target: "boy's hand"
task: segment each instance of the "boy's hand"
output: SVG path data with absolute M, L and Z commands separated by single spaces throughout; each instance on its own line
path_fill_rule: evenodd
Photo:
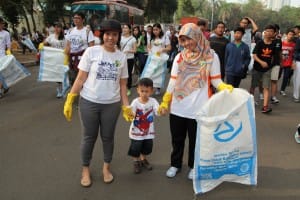
M 263 61 L 262 60 L 261 65 L 263 68 L 267 68 L 268 66 L 269 65 L 265 62 Z
M 130 106 L 124 106 L 123 104 L 122 108 L 123 114 L 123 118 L 128 122 L 132 122 L 134 119 L 134 114 Z

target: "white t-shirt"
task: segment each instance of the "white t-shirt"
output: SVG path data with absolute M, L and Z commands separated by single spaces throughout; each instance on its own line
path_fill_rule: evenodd
M 167 45 L 170 45 L 170 39 L 168 37 L 164 36 L 161 38 L 155 38 L 151 40 L 151 53 L 155 54 L 156 52 L 161 51 L 162 48 L 166 48 Z
M 48 36 L 45 41 L 52 47 L 54 48 L 63 49 L 65 48 L 65 43 L 66 43 L 65 39 L 61 40 L 58 40 L 55 36 L 55 34 L 52 34 Z
M 137 41 L 136 40 L 133 36 L 126 37 L 122 36 L 121 39 L 120 44 L 122 52 L 126 53 L 127 59 L 131 59 L 134 58 L 134 53 L 129 53 L 125 51 L 129 51 L 134 49 L 133 48 Z
M 134 99 L 131 104 L 131 107 L 134 114 L 135 112 L 135 117 L 133 122 L 131 124 L 129 132 L 129 136 L 131 139 L 138 140 L 153 139 L 155 135 L 154 126 L 154 115 L 157 115 L 159 104 L 156 99 L 150 97 L 147 103 L 144 104 L 139 101 L 139 98 Z
M 70 48 L 71 46 L 70 52 L 73 53 L 79 52 L 84 50 L 88 47 L 88 43 L 94 41 L 94 36 L 92 32 L 87 30 L 86 27 L 81 28 L 83 29 L 78 30 L 77 27 L 72 28 L 69 33 L 66 37 L 67 41 L 71 42 L 70 43 Z M 88 37 L 87 35 L 88 33 Z
M 0 31 L 0 57 L 1 57 L 5 56 L 5 52 L 6 48 L 10 48 L 11 42 L 9 32 L 5 31 L 7 30 L 4 30 Z
M 196 119 L 196 115 L 199 109 L 206 103 L 209 98 L 209 90 L 208 81 L 206 81 L 201 87 L 194 91 L 190 94 L 181 100 L 180 101 L 173 97 L 172 100 L 170 108 L 170 113 L 171 113 L 178 116 L 192 119 Z M 220 63 L 218 57 L 216 53 L 214 53 L 214 59 L 212 65 L 210 69 L 210 77 L 219 77 L 218 79 L 210 81 L 216 88 L 221 81 L 220 70 Z M 178 62 L 177 62 L 180 56 L 180 54 L 178 54 L 175 58 L 173 64 L 171 73 L 171 77 L 177 77 L 178 71 Z M 169 91 L 169 85 L 168 88 L 168 92 L 174 93 L 172 92 L 174 91 Z M 198 76 L 198 74 L 193 74 L 195 75 L 193 76 Z
M 120 101 L 120 79 L 128 78 L 127 60 L 125 54 L 118 50 L 114 52 L 109 52 L 105 50 L 102 46 L 93 46 L 87 48 L 82 57 L 79 63 L 78 68 L 83 71 L 88 72 L 88 76 L 86 80 L 80 93 L 81 96 L 86 99 L 95 103 L 108 104 L 114 103 Z

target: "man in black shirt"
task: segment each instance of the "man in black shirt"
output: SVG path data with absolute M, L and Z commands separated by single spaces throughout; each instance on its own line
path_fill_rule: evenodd
M 209 39 L 211 48 L 216 52 L 219 58 L 220 62 L 220 66 L 221 76 L 222 80 L 224 80 L 225 74 L 225 65 L 224 61 L 225 57 L 225 52 L 226 46 L 229 42 L 229 40 L 224 37 L 225 26 L 224 22 L 219 21 L 216 25 L 214 32 L 215 34 Z
M 259 86 L 260 83 L 262 83 L 264 100 L 263 99 L 263 104 L 262 113 L 268 113 L 272 111 L 272 109 L 268 106 L 269 102 L 269 91 L 271 76 L 272 61 L 276 52 L 274 46 L 272 39 L 274 36 L 276 30 L 274 26 L 273 25 L 269 25 L 265 27 L 264 32 L 264 38 L 262 41 L 258 42 L 253 51 L 254 64 L 253 68 L 251 85 L 250 93 L 254 95 L 254 89 Z

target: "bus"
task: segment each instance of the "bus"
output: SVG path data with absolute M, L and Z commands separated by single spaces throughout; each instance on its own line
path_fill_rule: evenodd
M 144 11 L 128 4 L 127 1 L 121 0 L 111 0 L 93 1 L 77 1 L 72 3 L 71 8 L 72 13 L 81 12 L 85 14 L 86 24 L 90 25 L 92 31 L 97 35 L 100 29 L 100 24 L 103 20 L 110 19 L 114 19 L 119 20 L 121 24 L 140 25 L 144 25 Z

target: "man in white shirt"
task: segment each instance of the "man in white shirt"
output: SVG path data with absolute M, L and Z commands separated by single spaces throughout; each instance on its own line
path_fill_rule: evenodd
M 11 54 L 10 49 L 11 41 L 9 33 L 5 30 L 4 29 L 4 25 L 5 23 L 2 17 L 0 17 L 0 58 L 6 56 L 4 55 L 9 55 Z M 2 98 L 7 91 L 8 93 L 9 88 L 7 87 L 1 74 L 0 72 L 0 98 Z
M 74 14 L 73 19 L 75 26 L 74 28 L 70 30 L 69 34 L 66 37 L 67 43 L 66 41 L 66 46 L 65 53 L 69 56 L 70 60 L 69 67 L 69 77 L 70 85 L 74 85 L 73 84 L 76 78 L 78 72 L 78 68 L 77 67 L 81 58 L 82 55 L 87 47 L 95 45 L 94 44 L 94 37 L 93 33 L 84 26 L 84 21 L 85 17 L 83 13 L 78 12 Z

